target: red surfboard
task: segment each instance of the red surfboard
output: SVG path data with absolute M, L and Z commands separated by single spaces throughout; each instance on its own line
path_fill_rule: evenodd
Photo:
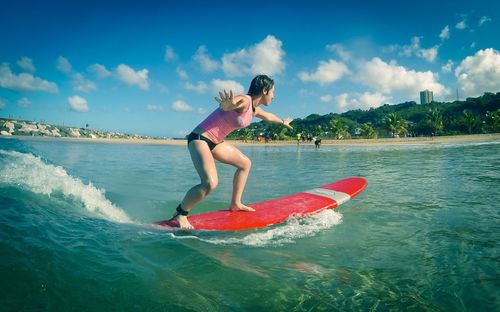
M 332 209 L 356 196 L 365 189 L 367 182 L 364 178 L 358 177 L 351 177 L 328 184 L 322 186 L 317 188 L 284 197 L 249 205 L 257 211 L 253 212 L 224 210 L 189 216 L 188 219 L 193 226 L 195 230 L 223 230 L 227 231 L 244 230 L 264 227 L 283 222 L 292 216 L 301 216 L 313 214 L 321 211 L 325 209 Z M 154 223 L 157 225 L 170 229 L 178 228 L 178 223 L 174 220 L 165 220 Z

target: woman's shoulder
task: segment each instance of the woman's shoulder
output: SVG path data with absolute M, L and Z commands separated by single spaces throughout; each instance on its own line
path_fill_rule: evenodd
M 241 112 L 245 112 L 249 109 L 251 109 L 252 101 L 252 99 L 250 95 L 246 94 L 239 94 L 234 97 L 234 102 L 237 103 L 242 100 L 243 100 L 243 103 L 241 104 L 241 108 L 237 109 L 241 114 Z
M 237 100 L 243 99 L 247 102 L 251 102 L 252 99 L 250 95 L 246 94 L 239 94 L 235 96 L 234 99 Z

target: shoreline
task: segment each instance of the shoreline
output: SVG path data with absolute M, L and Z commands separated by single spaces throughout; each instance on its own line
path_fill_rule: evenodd
M 329 146 L 348 146 L 397 145 L 426 144 L 458 143 L 477 142 L 500 142 L 500 133 L 492 134 L 478 134 L 466 135 L 446 136 L 424 137 L 390 138 L 368 139 L 325 140 L 322 140 L 322 145 Z M 186 140 L 166 139 L 130 139 L 108 138 L 88 138 L 66 137 L 32 136 L 0 136 L 0 139 L 10 139 L 35 140 L 40 141 L 44 140 L 51 141 L 83 142 L 96 143 L 133 144 L 160 145 L 176 145 L 180 146 L 186 144 Z M 233 144 L 240 146 L 282 146 L 297 145 L 297 140 L 279 141 L 273 141 L 268 143 L 251 141 L 245 142 L 237 140 L 227 140 Z M 300 142 L 300 145 L 309 145 L 314 146 L 314 142 Z

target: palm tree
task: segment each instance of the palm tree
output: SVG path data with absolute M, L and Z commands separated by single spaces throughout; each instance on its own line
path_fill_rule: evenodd
M 432 130 L 433 135 L 437 134 L 438 131 L 443 130 L 444 126 L 443 121 L 443 117 L 441 111 L 437 108 L 433 109 L 430 109 L 427 114 L 426 117 L 426 121 L 429 126 Z
M 392 133 L 393 138 L 397 136 L 397 135 L 404 134 L 408 132 L 408 121 L 407 121 L 403 118 L 401 114 L 394 112 L 395 113 L 390 113 L 385 116 L 385 125 L 388 130 Z
M 330 121 L 330 126 L 332 129 L 332 131 L 335 135 L 336 139 L 340 139 L 349 138 L 350 136 L 346 122 L 340 118 L 332 118 Z
M 361 134 L 363 137 L 372 139 L 377 138 L 377 134 L 376 132 L 370 123 L 366 123 L 362 125 L 361 130 Z
M 251 129 L 247 128 L 243 128 L 242 130 L 241 128 L 241 138 L 244 142 L 248 142 L 252 137 L 252 133 Z
M 461 124 L 465 127 L 468 133 L 471 134 L 478 128 L 480 124 L 480 120 L 472 113 L 470 111 L 464 110 L 462 116 L 460 120 Z
M 485 128 L 486 132 L 494 133 L 499 132 L 500 132 L 500 109 L 497 110 L 492 112 L 488 111 L 485 115 Z

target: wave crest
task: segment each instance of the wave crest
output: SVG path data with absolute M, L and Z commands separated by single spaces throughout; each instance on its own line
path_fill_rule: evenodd
M 120 222 L 132 222 L 127 214 L 105 198 L 105 191 L 95 187 L 92 183 L 86 184 L 80 180 L 69 175 L 63 167 L 47 164 L 38 157 L 31 154 L 27 154 L 13 151 L 8 151 L 0 150 L 0 155 L 6 158 L 7 164 L 0 169 L 0 183 L 16 186 L 30 191 L 34 193 L 50 196 L 54 193 L 60 192 L 65 196 L 71 196 L 82 202 L 87 210 L 93 213 L 96 213 L 110 220 Z

